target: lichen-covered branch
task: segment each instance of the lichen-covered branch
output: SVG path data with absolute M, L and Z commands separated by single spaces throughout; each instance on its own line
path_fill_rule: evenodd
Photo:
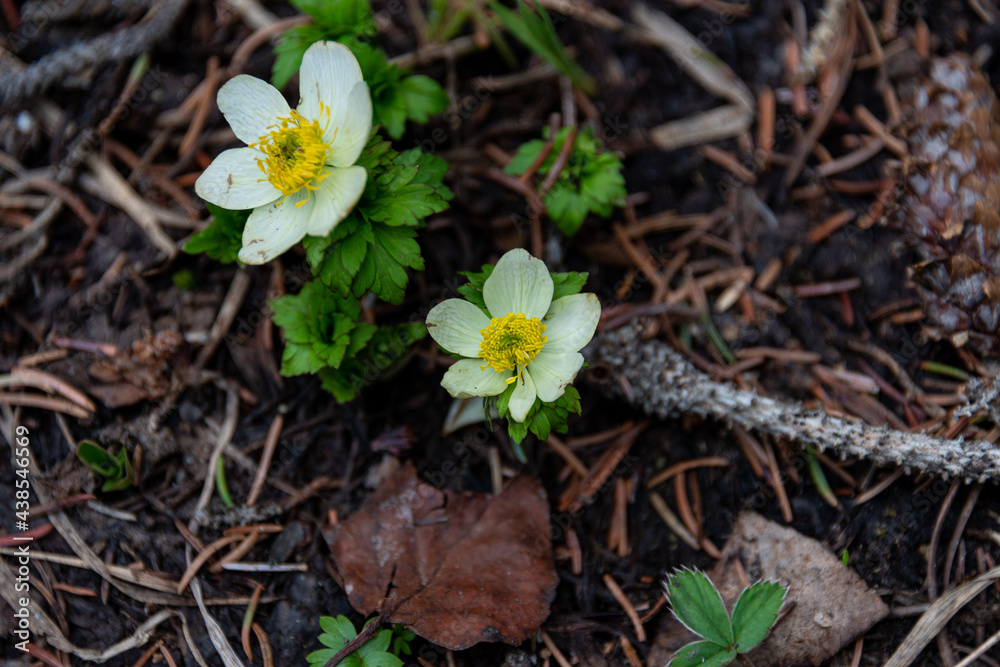
M 32 98 L 45 93 L 50 87 L 70 76 L 110 61 L 118 61 L 136 57 L 147 52 L 157 43 L 168 37 L 174 24 L 190 0 L 170 0 L 154 5 L 140 23 L 123 30 L 102 35 L 89 41 L 78 43 L 46 55 L 20 72 L 14 67 L 0 72 L 0 110 L 7 112 L 15 110 Z M 30 34 L 43 23 L 31 24 L 25 34 Z
M 882 427 L 873 427 L 860 421 L 830 416 L 821 411 L 807 409 L 799 403 L 762 397 L 753 392 L 742 390 L 729 383 L 720 383 L 694 367 L 682 356 L 663 343 L 655 340 L 643 341 L 632 326 L 598 334 L 584 353 L 593 368 L 587 377 L 610 395 L 624 396 L 647 413 L 664 419 L 689 414 L 716 419 L 728 425 L 818 446 L 822 450 L 829 450 L 842 457 L 857 456 L 878 463 L 889 463 L 945 477 L 959 476 L 969 481 L 1000 478 L 1000 448 L 983 441 L 948 440 L 924 434 L 907 433 Z

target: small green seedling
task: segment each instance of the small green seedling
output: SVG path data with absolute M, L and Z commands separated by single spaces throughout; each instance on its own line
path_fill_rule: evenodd
M 774 625 L 787 593 L 786 588 L 774 582 L 760 581 L 742 591 L 730 617 L 719 592 L 705 574 L 699 571 L 681 570 L 669 576 L 665 584 L 666 594 L 676 618 L 686 627 L 705 640 L 691 643 L 680 649 L 670 662 L 669 667 L 721 667 L 733 661 L 737 655 L 751 651 L 763 641 Z
M 572 133 L 576 133 L 569 158 L 556 179 L 542 197 L 547 212 L 562 233 L 571 237 L 575 235 L 589 214 L 594 214 L 606 219 L 610 217 L 615 206 L 624 206 L 627 193 L 622 163 L 616 154 L 605 150 L 591 128 L 586 126 L 580 128 L 564 127 L 558 131 L 548 152 L 537 169 L 539 176 L 549 176 Z M 531 140 L 522 145 L 504 169 L 507 174 L 522 176 L 536 163 L 546 148 L 550 133 L 547 127 L 542 139 Z
M 402 667 L 403 663 L 398 655 L 411 655 L 409 644 L 416 635 L 397 624 L 391 628 L 381 629 L 374 636 L 345 658 L 339 661 L 335 667 Z M 350 620 L 342 615 L 335 617 L 322 616 L 319 623 L 323 631 L 318 640 L 327 648 L 312 652 L 307 657 L 310 667 L 323 667 L 358 634 Z M 375 617 L 366 622 L 365 627 L 378 619 Z
M 131 485 L 134 475 L 134 471 L 126 449 L 123 445 L 116 455 L 111 454 L 92 440 L 83 440 L 78 444 L 77 455 L 82 462 L 101 476 L 107 478 L 101 488 L 105 492 L 122 490 Z

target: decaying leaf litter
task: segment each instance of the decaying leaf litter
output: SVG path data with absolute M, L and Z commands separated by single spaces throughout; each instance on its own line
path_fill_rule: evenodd
M 725 546 L 741 509 L 752 508 L 820 541 L 889 605 L 890 619 L 845 633 L 836 660 L 871 663 L 908 664 L 928 644 L 924 657 L 954 665 L 997 631 L 992 605 L 996 545 L 994 359 L 997 197 L 996 8 L 987 2 L 875 6 L 862 3 L 587 5 L 548 2 L 560 36 L 599 86 L 588 96 L 514 42 L 518 68 L 484 53 L 481 30 L 436 46 L 422 32 L 418 2 L 393 10 L 374 2 L 384 48 L 447 86 L 453 106 L 427 127 L 410 126 L 411 141 L 448 158 L 455 201 L 423 234 L 428 266 L 401 306 L 369 310 L 374 321 L 400 322 L 452 293 L 456 270 L 473 270 L 518 245 L 562 269 L 587 271 L 604 308 L 602 328 L 579 383 L 585 409 L 568 434 L 527 445 L 529 464 L 518 466 L 503 431 L 476 426 L 440 436 L 449 401 L 437 384 L 448 361 L 425 340 L 401 370 L 357 401 L 339 407 L 311 380 L 278 375 L 279 340 L 267 323 L 266 300 L 309 278 L 292 255 L 268 269 L 234 269 L 177 251 L 205 217 L 190 185 L 214 154 L 233 143 L 214 107 L 215 89 L 239 71 L 268 75 L 271 38 L 301 21 L 289 6 L 243 2 L 5 7 L 3 167 L 0 287 L 4 433 L 20 422 L 32 430 L 36 600 L 35 653 L 132 665 L 153 658 L 188 664 L 244 664 L 247 649 L 266 664 L 295 664 L 316 646 L 320 615 L 357 614 L 338 582 L 346 578 L 323 537 L 364 517 L 366 500 L 385 492 L 401 460 L 412 462 L 425 484 L 457 494 L 493 492 L 496 505 L 522 473 L 546 488 L 557 586 L 541 631 L 516 650 L 494 643 L 452 652 L 427 641 L 410 660 L 421 664 L 515 664 L 531 655 L 551 664 L 660 664 L 667 612 L 660 593 L 663 573 L 679 566 L 742 567 L 750 577 L 774 576 L 752 557 Z M 607 222 L 593 216 L 574 239 L 562 237 L 539 207 L 536 191 L 501 171 L 520 144 L 573 123 L 589 123 L 607 147 L 622 154 L 629 199 Z M 87 437 L 134 453 L 137 487 L 110 495 L 72 452 Z M 845 449 L 799 425 L 821 410 L 826 432 L 858 432 Z M 688 398 L 655 376 L 667 358 L 694 390 Z M 214 489 L 216 462 L 222 460 L 235 508 L 225 509 Z M 4 457 L 3 495 L 14 499 L 13 477 Z M 194 274 L 195 289 L 181 289 L 180 269 Z M 778 411 L 774 420 L 760 419 L 761 405 Z

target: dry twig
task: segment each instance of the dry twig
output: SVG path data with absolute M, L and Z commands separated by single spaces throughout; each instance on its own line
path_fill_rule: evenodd
M 695 368 L 679 354 L 661 342 L 640 340 L 638 330 L 631 328 L 599 333 L 589 347 L 587 357 L 594 366 L 588 377 L 609 394 L 622 396 L 620 377 L 625 380 L 634 396 L 633 402 L 650 414 L 664 419 L 689 414 L 717 419 L 730 426 L 815 445 L 821 450 L 831 450 L 842 457 L 857 456 L 882 464 L 894 464 L 932 474 L 980 481 L 1000 477 L 1000 451 L 991 443 L 940 438 L 920 433 L 908 433 L 870 426 L 862 422 L 830 416 L 821 411 L 809 410 L 799 403 L 762 397 L 753 392 L 741 390 L 727 383 L 719 383 Z M 594 377 L 602 366 L 606 371 L 600 380 Z

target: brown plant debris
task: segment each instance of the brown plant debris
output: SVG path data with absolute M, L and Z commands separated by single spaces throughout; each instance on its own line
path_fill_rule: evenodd
M 888 614 L 888 608 L 854 571 L 845 566 L 821 543 L 748 510 L 739 515 L 732 533 L 723 550 L 723 558 L 709 574 L 730 610 L 749 581 L 772 580 L 788 587 L 784 617 L 780 619 L 766 640 L 747 655 L 756 667 L 820 664 Z M 657 638 L 647 664 L 665 664 L 674 651 L 696 638 L 670 616 Z
M 920 239 L 919 249 L 924 259 L 909 271 L 924 302 L 932 335 L 950 338 L 957 347 L 968 344 L 981 354 L 1000 355 L 1000 231 L 1000 106 L 988 80 L 966 55 L 955 54 L 933 60 L 928 76 L 902 92 L 901 101 L 907 120 L 909 155 L 902 163 L 902 185 L 898 209 L 891 221 Z
M 801 403 L 772 399 L 713 380 L 664 343 L 655 340 L 643 341 L 637 328 L 624 327 L 615 331 L 599 333 L 587 348 L 587 357 L 593 366 L 587 377 L 610 395 L 623 396 L 649 414 L 665 419 L 685 414 L 714 418 L 730 426 L 790 439 L 833 451 L 842 457 L 859 456 L 880 464 L 895 464 L 927 473 L 982 481 L 1000 477 L 1000 449 L 988 442 L 940 438 L 922 433 L 909 433 L 871 426 L 863 422 L 831 416 L 822 411 L 806 409 Z
M 381 610 L 389 622 L 400 623 L 428 640 L 455 651 L 486 641 L 501 641 L 515 645 L 536 634 L 549 612 L 558 580 L 552 561 L 548 503 L 541 483 L 529 476 L 515 477 L 499 495 L 441 490 L 419 481 L 412 462 L 390 478 L 365 501 L 356 515 L 324 531 L 340 582 L 354 608 L 365 615 Z

